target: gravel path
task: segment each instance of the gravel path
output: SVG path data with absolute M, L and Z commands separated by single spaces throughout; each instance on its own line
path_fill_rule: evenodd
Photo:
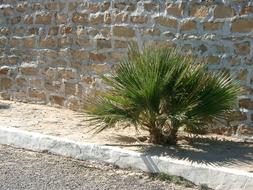
M 0 190 L 17 190 L 21 189 L 32 190 L 30 189 L 38 190 L 42 189 L 61 190 L 73 189 L 94 190 L 103 190 L 107 189 L 110 190 L 114 189 L 123 190 L 136 190 L 134 189 L 143 190 L 160 190 L 164 189 L 173 190 L 190 190 L 197 189 L 197 187 L 188 188 L 183 185 L 178 185 L 165 181 L 161 181 L 153 178 L 142 172 L 118 169 L 109 165 L 76 160 L 45 153 L 40 153 L 18 149 L 7 146 L 0 145 Z

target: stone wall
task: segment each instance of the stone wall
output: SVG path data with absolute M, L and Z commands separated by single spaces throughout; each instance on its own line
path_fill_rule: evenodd
M 249 0 L 190 0 L 182 1 L 148 0 L 40 0 L 28 0 L 24 1 L 14 0 L 0 0 L 0 92 L 2 98 L 6 99 L 65 106 L 75 110 L 80 110 L 84 94 L 96 95 L 97 91 L 103 86 L 98 76 L 111 70 L 115 64 L 126 54 L 128 42 L 135 42 L 140 48 L 144 44 L 179 46 L 187 53 L 191 52 L 207 59 L 209 70 L 225 70 L 239 80 L 244 90 L 244 94 L 239 98 L 238 107 L 243 112 L 235 112 L 231 120 L 250 123 L 253 119 L 253 76 L 252 72 L 253 66 L 253 1 Z

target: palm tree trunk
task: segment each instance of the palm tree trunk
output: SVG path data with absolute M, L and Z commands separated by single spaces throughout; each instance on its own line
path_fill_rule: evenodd
M 149 130 L 150 134 L 150 137 L 149 142 L 150 142 L 154 144 L 158 144 L 165 145 L 163 144 L 175 145 L 177 142 L 177 131 L 179 130 L 172 128 L 169 133 L 169 134 L 164 135 L 162 132 L 162 130 L 156 127 L 154 127 Z

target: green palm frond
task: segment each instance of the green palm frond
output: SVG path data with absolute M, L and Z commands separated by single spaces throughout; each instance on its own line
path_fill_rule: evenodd
M 183 56 L 176 49 L 163 48 L 153 49 L 148 47 L 141 53 L 137 48 L 131 47 L 127 58 L 123 59 L 117 66 L 117 70 L 108 77 L 103 77 L 103 79 L 112 89 L 87 102 L 86 111 L 92 120 L 101 123 L 102 129 L 113 126 L 120 121 L 124 121 L 132 123 L 137 127 L 153 128 L 154 127 L 163 127 L 167 121 L 178 124 L 175 127 L 185 126 L 198 128 L 207 124 L 213 119 L 222 117 L 227 112 L 233 109 L 239 92 L 239 86 L 228 76 L 223 73 L 215 74 L 207 71 L 203 65 L 197 64 L 195 57 Z

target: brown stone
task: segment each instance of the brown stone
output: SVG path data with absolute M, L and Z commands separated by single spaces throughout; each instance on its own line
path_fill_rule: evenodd
M 249 58 L 245 60 L 245 64 L 248 65 L 253 65 L 253 58 Z
M 55 95 L 51 95 L 49 99 L 50 99 L 51 104 L 55 105 L 56 104 L 57 105 L 64 106 L 64 100 L 65 98 L 61 96 Z
M 200 5 L 195 5 L 195 4 L 191 6 L 190 9 L 190 16 L 195 17 L 204 18 L 202 17 L 207 17 L 209 13 L 209 9 L 208 6 Z
M 125 10 L 132 12 L 136 10 L 136 3 L 130 3 L 127 5 L 127 9 Z
M 75 97 L 71 96 L 68 100 L 67 107 L 72 110 L 77 111 L 81 109 L 81 104 L 80 100 Z
M 229 18 L 234 16 L 235 15 L 235 11 L 230 7 L 229 7 L 222 5 L 218 5 L 214 10 L 214 17 L 217 18 Z
M 9 16 L 13 15 L 14 11 L 14 9 L 13 8 L 9 6 L 10 7 L 5 7 L 1 8 L 1 12 L 2 11 L 4 16 Z
M 26 31 L 26 29 L 22 26 L 17 26 L 19 27 L 15 28 L 14 33 L 18 36 L 23 36 Z
M 221 29 L 223 25 L 224 24 L 219 22 L 214 23 L 216 22 L 205 22 L 203 25 L 204 30 L 210 31 L 217 30 Z
M 77 38 L 75 42 L 76 44 L 82 47 L 93 47 L 93 41 L 88 39 L 78 38 Z
M 207 63 L 212 64 L 219 64 L 220 62 L 220 58 L 217 56 L 207 56 Z
M 157 3 L 149 2 L 144 2 L 144 9 L 149 12 L 151 11 L 155 11 L 158 10 L 159 6 Z
M 110 52 L 108 55 L 108 59 L 113 62 L 117 62 L 116 63 L 120 61 L 121 59 L 122 61 L 122 58 L 126 57 L 126 53 L 120 52 Z M 107 64 L 107 66 L 106 64 L 103 68 L 102 66 L 102 70 L 100 67 L 101 72 L 108 72 L 113 68 L 109 67 L 111 66 Z
M 49 10 L 57 10 L 58 8 L 58 3 L 56 2 L 50 2 L 45 4 L 45 8 Z
M 24 23 L 27 24 L 33 24 L 33 17 L 30 15 L 25 15 L 24 18 Z
M 105 27 L 100 30 L 100 31 L 103 37 L 106 38 L 110 38 L 112 35 L 111 31 L 111 27 L 106 27 L 108 28 Z
M 8 64 L 14 65 L 18 63 L 18 57 L 14 56 L 8 56 Z
M 228 61 L 229 65 L 234 66 L 242 64 L 241 63 L 240 59 L 233 57 L 229 58 Z
M 51 37 L 48 37 L 44 38 L 40 40 L 40 47 L 44 47 L 51 48 L 56 47 L 58 43 L 57 39 Z
M 39 28 L 31 27 L 33 28 L 29 28 L 28 30 L 28 34 L 31 35 L 38 35 L 39 31 Z
M 106 28 L 101 28 L 100 32 L 104 38 L 110 38 L 112 36 L 111 27 L 104 27 Z
M 92 36 L 96 36 L 98 33 L 99 35 L 99 33 L 98 29 L 94 28 L 89 28 L 88 31 L 88 35 Z
M 38 70 L 36 67 L 32 66 L 23 66 L 21 67 L 20 68 L 20 72 L 25 75 L 37 75 L 39 71 Z
M 35 24 L 46 24 L 44 25 L 49 24 L 51 23 L 52 15 L 52 14 L 48 12 L 44 12 L 42 13 L 38 13 L 36 16 L 35 20 Z
M 67 22 L 67 15 L 59 14 L 58 13 L 56 19 L 58 23 L 63 24 Z
M 103 12 L 108 10 L 111 4 L 111 3 L 109 0 L 108 2 L 104 2 L 101 6 L 101 11 L 103 11 Z
M 139 15 L 140 16 L 131 16 L 131 19 L 130 19 L 132 23 L 140 24 L 144 24 L 145 23 L 148 21 L 148 17 L 147 16 L 143 16 Z
M 43 91 L 35 90 L 37 89 L 32 89 L 30 88 L 28 92 L 28 96 L 33 99 L 37 101 L 43 101 L 43 103 L 46 99 L 46 96 L 44 92 Z
M 65 79 L 70 80 L 68 79 L 73 79 L 77 78 L 77 72 L 75 70 L 71 69 L 58 68 L 59 76 L 61 79 Z
M 7 27 L 0 27 L 0 34 L 7 35 L 9 35 L 11 33 L 9 28 Z
M 65 82 L 64 84 L 65 90 L 65 95 L 75 95 L 76 91 L 76 84 L 74 83 Z
M 42 79 L 35 79 L 33 78 L 29 80 L 30 82 L 30 87 L 37 88 L 41 88 L 42 84 Z
M 241 135 L 246 135 L 247 136 L 248 135 L 252 136 L 253 134 L 253 127 L 248 126 L 245 124 L 240 124 L 237 129 L 236 134 L 240 136 Z M 251 117 L 253 120 L 252 114 Z
M 3 66 L 5 67 L 1 67 L 0 70 L 0 75 L 7 75 L 9 73 L 10 69 L 9 67 Z
M 253 110 L 253 101 L 251 99 L 247 98 L 245 99 L 241 99 L 239 100 L 239 104 L 240 108 L 245 108 L 246 109 Z
M 238 73 L 236 78 L 237 80 L 246 81 L 248 72 L 247 69 L 241 69 Z
M 175 28 L 177 28 L 178 24 L 177 20 L 173 19 L 171 19 L 161 16 L 157 17 L 156 16 L 155 21 L 156 23 L 161 25 L 164 26 Z
M 95 82 L 95 78 L 91 76 L 83 76 L 81 79 L 81 81 L 87 84 L 89 84 L 89 85 L 94 83 Z
M 167 14 L 170 15 L 177 17 L 182 17 L 183 15 L 183 6 L 182 2 L 181 4 L 174 4 L 173 3 L 169 4 L 169 5 L 166 10 L 167 10 Z
M 110 70 L 110 66 L 107 64 L 92 64 L 91 66 L 91 70 L 99 74 L 107 72 Z
M 128 46 L 128 42 L 119 40 L 115 40 L 114 45 L 115 48 L 127 48 Z
M 10 93 L 8 92 L 0 92 L 0 99 L 6 100 L 10 100 Z
M 75 12 L 77 13 L 73 13 L 72 20 L 74 23 L 79 24 L 87 24 L 88 22 L 88 14 L 83 13 L 79 13 Z
M 43 51 L 41 51 L 41 55 L 47 58 L 56 59 L 58 58 L 58 54 L 57 51 L 52 50 L 48 49 L 47 49 Z
M 75 10 L 79 5 L 79 3 L 77 2 L 69 2 L 68 5 L 68 10 L 71 11 Z
M 253 30 L 253 20 L 251 19 L 238 19 L 232 22 L 232 24 L 231 31 L 234 32 L 252 32 Z
M 114 26 L 113 29 L 113 34 L 118 37 L 134 37 L 135 35 L 135 30 L 129 27 L 123 26 Z
M 18 3 L 16 7 L 16 11 L 19 12 L 23 12 L 27 11 L 28 6 L 27 2 L 23 2 L 25 3 Z
M 0 90 L 6 90 L 11 89 L 11 88 L 13 84 L 12 80 L 9 78 L 1 78 L 0 81 Z
M 96 15 L 98 14 L 90 16 L 90 23 L 91 25 L 95 25 L 102 24 L 104 21 L 104 16 L 102 15 Z
M 59 30 L 59 27 L 57 26 L 52 26 L 51 28 L 50 26 L 49 33 L 47 34 L 52 35 L 57 35 Z
M 90 3 L 89 2 L 88 7 L 89 12 L 94 13 L 98 12 L 100 9 L 100 3 Z
M 118 3 L 114 3 L 114 7 L 120 10 L 122 10 L 126 7 L 126 3 L 124 2 L 116 2 Z
M 70 26 L 65 26 L 61 27 L 60 31 L 61 29 L 61 34 L 71 34 L 73 32 L 73 28 Z
M 36 38 L 34 37 L 27 37 L 23 39 L 23 45 L 28 48 L 34 48 L 36 43 Z
M 149 28 L 143 31 L 144 36 L 145 35 L 158 36 L 162 33 L 161 32 L 159 28 Z
M 106 60 L 106 56 L 102 54 L 96 53 L 94 53 L 90 52 L 89 54 L 89 58 L 93 61 L 97 61 L 101 62 Z
M 56 75 L 56 73 L 57 73 L 55 68 L 47 68 L 44 73 L 46 77 L 47 80 L 51 81 L 55 79 Z
M 253 6 L 246 6 L 242 8 L 240 12 L 240 15 L 245 15 L 253 13 Z
M 197 25 L 195 21 L 188 21 L 181 24 L 181 31 L 187 31 L 196 30 L 197 29 Z
M 58 43 L 59 47 L 62 47 L 71 46 L 73 43 L 74 42 L 72 37 L 68 36 L 64 36 L 66 37 L 61 37 L 63 38 L 58 39 Z
M 50 81 L 46 81 L 45 83 L 45 87 L 48 92 L 57 93 L 62 93 L 61 90 L 61 83 L 58 81 L 52 81 L 54 82 Z
M 111 24 L 112 18 L 111 19 L 111 14 L 108 12 L 107 11 L 104 15 L 104 23 L 107 24 Z
M 237 54 L 246 55 L 250 53 L 250 43 L 248 42 L 244 42 L 242 43 L 236 43 L 235 46 L 235 51 Z
M 112 47 L 111 42 L 111 40 L 103 39 L 97 39 L 96 41 L 97 45 L 96 43 L 97 49 L 101 49 L 110 48 Z
M 124 12 L 122 12 L 115 15 L 115 22 L 118 23 L 122 23 L 127 21 L 128 19 L 128 14 Z
M 247 116 L 245 112 L 237 111 L 232 111 L 232 112 L 228 114 L 228 120 L 231 121 L 243 121 L 247 120 Z
M 72 50 L 71 53 L 72 59 L 75 60 L 79 59 L 82 60 L 88 60 L 89 56 L 88 52 L 86 50 L 80 49 L 78 50 Z
M 10 22 L 12 23 L 10 24 L 14 24 L 12 25 L 17 24 L 21 21 L 21 16 L 19 16 L 11 18 Z
M 35 3 L 31 4 L 32 11 L 33 10 L 41 10 L 42 8 L 42 4 L 40 3 Z
M 0 47 L 5 47 L 7 43 L 7 38 L 5 37 L 1 37 L 0 40 Z
M 28 98 L 27 92 L 23 90 L 19 90 L 14 92 L 14 96 L 13 99 L 16 100 L 26 102 Z
M 18 87 L 23 87 L 28 86 L 28 82 L 27 81 L 24 77 L 20 76 L 17 76 L 15 80 L 16 83 Z

